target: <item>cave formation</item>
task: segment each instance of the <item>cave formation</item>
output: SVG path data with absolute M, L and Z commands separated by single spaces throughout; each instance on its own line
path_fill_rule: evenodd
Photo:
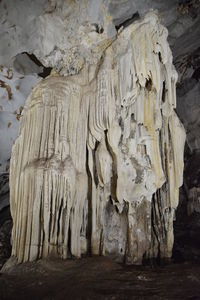
M 135 299 L 157 297 L 161 299 L 199 299 L 200 268 L 200 240 L 199 236 L 200 220 L 200 186 L 199 182 L 200 166 L 199 72 L 200 68 L 200 0 L 170 0 L 166 1 L 126 0 L 0 0 L 0 210 L 0 299 L 48 299 L 80 299 L 80 295 L 89 299 L 114 299 Z
M 21 122 L 20 132 L 12 151 L 10 173 L 10 202 L 13 221 L 12 240 L 12 255 L 17 257 L 19 263 L 52 256 L 59 256 L 65 259 L 71 255 L 75 257 L 90 253 L 97 255 L 113 255 L 130 264 L 141 264 L 144 258 L 170 258 L 172 254 L 173 240 L 173 221 L 179 198 L 179 188 L 182 184 L 183 172 L 183 155 L 185 139 L 185 131 L 175 112 L 176 102 L 176 89 L 177 73 L 172 63 L 172 56 L 167 40 L 167 31 L 160 23 L 156 14 L 150 13 L 142 20 L 136 21 L 120 31 L 115 40 L 103 40 L 100 33 L 85 31 L 85 40 L 94 47 L 92 62 L 86 62 L 82 65 L 78 74 L 62 76 L 54 72 L 35 87 L 26 101 Z

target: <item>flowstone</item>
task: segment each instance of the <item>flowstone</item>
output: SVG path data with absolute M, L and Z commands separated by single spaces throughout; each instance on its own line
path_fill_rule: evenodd
M 112 255 L 124 259 L 126 263 L 140 264 L 144 258 L 159 257 L 171 257 L 173 244 L 173 221 L 179 198 L 179 188 L 182 184 L 183 170 L 183 154 L 185 139 L 185 131 L 175 112 L 176 102 L 176 86 L 177 74 L 172 63 L 172 56 L 167 40 L 167 31 L 159 22 L 158 16 L 150 12 L 144 19 L 135 22 L 119 32 L 115 40 L 97 41 L 96 34 L 84 35 L 85 42 L 91 45 L 94 60 L 76 61 L 77 74 L 64 76 L 54 73 L 38 84 L 27 100 L 24 110 L 19 134 L 12 151 L 10 179 L 10 199 L 13 222 L 12 241 L 12 255 L 17 257 L 19 263 L 53 255 L 59 256 L 65 259 L 69 256 L 81 257 L 82 254 Z

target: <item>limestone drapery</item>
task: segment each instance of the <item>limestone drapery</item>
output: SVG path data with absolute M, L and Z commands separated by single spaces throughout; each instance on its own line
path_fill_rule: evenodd
M 13 226 L 12 238 L 13 242 L 12 255 L 17 256 L 19 262 L 29 261 L 52 255 L 57 255 L 66 259 L 70 254 L 77 257 L 89 251 L 93 254 L 111 254 L 125 258 L 127 263 L 141 263 L 144 257 L 171 257 L 173 242 L 173 220 L 175 210 L 178 204 L 179 188 L 182 183 L 183 167 L 183 154 L 185 138 L 185 132 L 174 110 L 176 106 L 176 86 L 177 74 L 172 63 L 172 56 L 167 41 L 167 30 L 160 24 L 157 16 L 151 13 L 142 20 L 135 22 L 121 32 L 116 39 L 104 50 L 100 60 L 93 66 L 86 64 L 78 75 L 69 76 L 51 75 L 36 87 L 28 98 L 21 123 L 21 129 L 12 151 L 10 185 L 11 196 L 10 197 Z

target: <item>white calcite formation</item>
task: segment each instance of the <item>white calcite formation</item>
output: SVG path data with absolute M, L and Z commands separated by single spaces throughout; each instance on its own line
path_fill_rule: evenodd
M 12 151 L 10 179 L 10 201 L 13 220 L 12 243 L 12 255 L 17 257 L 19 262 L 31 261 L 53 255 L 59 256 L 65 259 L 70 256 L 81 257 L 82 254 L 111 255 L 124 259 L 126 263 L 140 264 L 144 258 L 159 257 L 171 257 L 173 244 L 173 221 L 179 198 L 179 188 L 182 184 L 183 170 L 183 154 L 185 139 L 185 132 L 175 112 L 176 102 L 176 86 L 177 74 L 172 63 L 172 56 L 167 41 L 167 30 L 160 24 L 157 16 L 150 12 L 144 19 L 136 22 L 124 29 L 120 30 L 115 40 L 103 39 L 95 32 L 87 32 L 87 27 L 82 27 L 83 45 L 89 49 L 84 61 L 74 57 L 72 59 L 78 70 L 75 75 L 66 76 L 53 72 L 34 89 L 27 100 L 21 122 L 20 132 Z
M 29 74 L 25 76 L 17 72 L 13 69 L 0 66 L 0 139 L 1 143 L 0 150 L 0 175 L 7 173 L 9 169 L 9 161 L 10 159 L 12 146 L 18 134 L 19 126 L 19 122 L 21 115 L 25 102 L 33 87 L 34 86 L 39 83 L 40 80 L 36 74 Z

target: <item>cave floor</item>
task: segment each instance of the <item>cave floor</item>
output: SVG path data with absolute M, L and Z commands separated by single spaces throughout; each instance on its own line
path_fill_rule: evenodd
M 42 260 L 37 262 L 18 265 L 11 269 L 6 273 L 0 274 L 0 300 L 45 299 L 43 300 L 63 299 L 133 299 L 188 299 L 193 300 L 200 299 L 200 264 L 185 263 L 179 264 L 170 264 L 162 266 L 127 266 L 118 263 L 110 258 L 102 257 L 90 257 L 79 260 L 69 260 L 65 261 L 57 260 Z

